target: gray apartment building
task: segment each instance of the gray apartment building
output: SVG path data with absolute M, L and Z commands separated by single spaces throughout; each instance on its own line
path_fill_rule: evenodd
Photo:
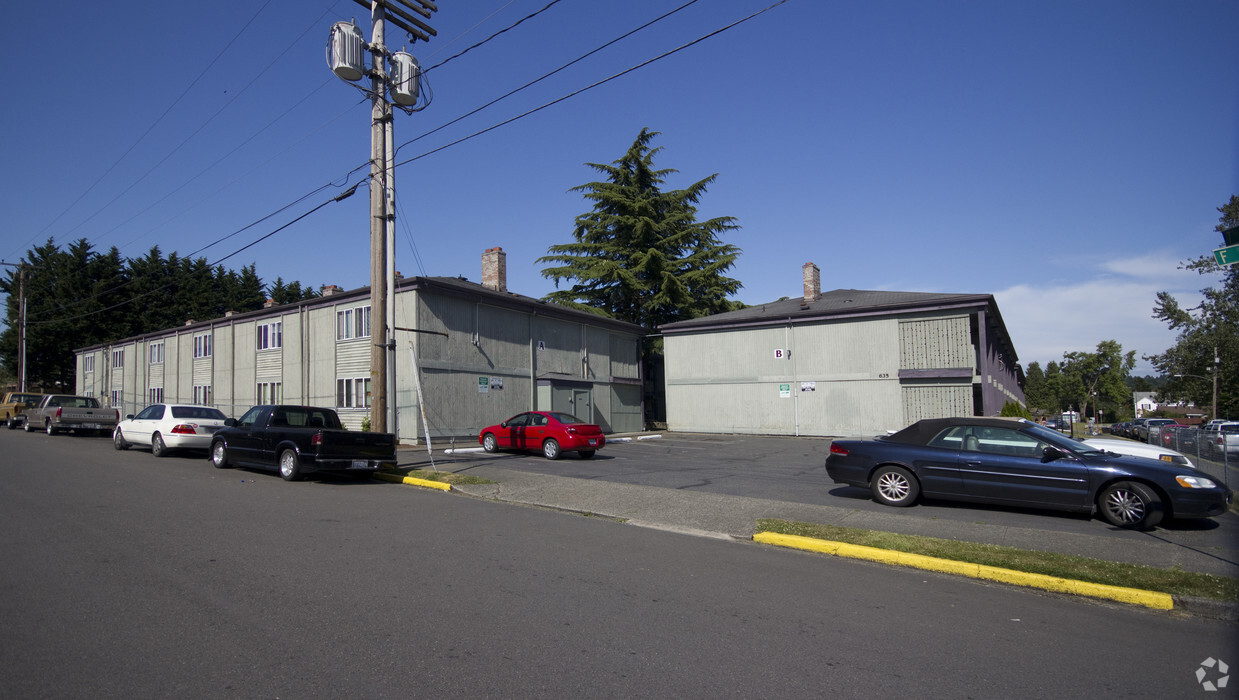
M 819 268 L 811 262 L 802 266 L 803 296 L 659 327 L 664 339 L 667 426 L 671 431 L 808 436 L 878 435 L 924 418 L 998 414 L 1007 401 L 1024 402 L 1022 369 L 992 294 L 943 294 L 842 289 L 821 293 Z
M 642 327 L 514 294 L 506 289 L 506 254 L 498 247 L 483 253 L 481 283 L 453 277 L 400 277 L 395 286 L 396 328 L 430 332 L 396 331 L 396 423 L 401 441 L 415 444 L 428 432 L 433 440 L 449 437 L 475 438 L 481 428 L 530 409 L 563 411 L 601 425 L 606 432 L 637 431 L 643 427 L 643 390 L 640 355 Z M 280 402 L 335 407 L 346 426 L 357 430 L 369 413 L 371 390 L 371 324 L 381 319 L 381 311 L 372 318 L 369 288 L 344 291 L 330 285 L 319 298 L 206 320 L 187 319 L 183 326 L 76 350 L 76 391 L 99 397 L 126 416 L 151 403 L 192 403 L 215 406 L 234 418 L 255 404 Z M 422 424 L 413 367 L 418 367 L 427 420 Z

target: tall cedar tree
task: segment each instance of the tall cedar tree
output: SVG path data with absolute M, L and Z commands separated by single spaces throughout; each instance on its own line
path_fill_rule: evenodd
M 738 228 L 733 217 L 720 217 L 698 222 L 696 205 L 717 173 L 680 190 L 662 191 L 661 186 L 673 169 L 654 170 L 653 159 L 662 149 L 649 146 L 658 133 L 643 129 L 625 155 L 610 165 L 586 163 L 608 177 L 606 181 L 588 183 L 572 189 L 593 202 L 593 210 L 576 218 L 573 243 L 551 246 L 539 263 L 554 265 L 541 271 L 559 287 L 561 281 L 572 281 L 572 287 L 549 293 L 546 301 L 594 312 L 653 329 L 660 325 L 740 308 L 726 298 L 740 289 L 741 283 L 724 275 L 734 264 L 741 250 L 720 240 L 721 233 Z
M 1164 321 L 1171 330 L 1179 331 L 1176 344 L 1162 353 L 1148 357 L 1154 367 L 1170 378 L 1158 394 L 1162 400 L 1188 399 L 1198 407 L 1211 407 L 1213 400 L 1213 372 L 1217 371 L 1217 389 L 1218 415 L 1210 418 L 1239 418 L 1239 264 L 1220 269 L 1213 256 L 1199 258 L 1182 266 L 1199 274 L 1222 274 L 1221 286 L 1200 290 L 1203 298 L 1199 307 L 1184 310 L 1169 292 L 1158 293 L 1153 316 Z M 1221 232 L 1239 225 L 1239 196 L 1232 195 L 1228 203 L 1217 209 L 1221 215 L 1215 230 Z M 1199 375 L 1177 377 L 1172 375 Z
M 16 379 L 19 317 L 18 286 L 24 286 L 26 301 L 26 377 L 29 388 L 49 390 L 74 390 L 75 349 L 183 325 L 187 319 L 204 320 L 221 317 L 228 310 L 241 312 L 260 309 L 268 295 L 253 263 L 237 272 L 210 266 L 205 259 L 182 258 L 173 253 L 165 260 L 157 246 L 141 258 L 122 260 L 116 248 L 97 254 L 84 238 L 61 250 L 51 238 L 45 245 L 30 249 L 18 268 L 9 268 L 0 280 L 0 292 L 8 295 L 5 306 L 7 328 L 0 335 L 0 362 L 5 376 Z M 272 289 L 289 302 L 318 296 L 313 290 L 294 281 L 291 285 L 279 281 Z M 18 283 L 24 273 L 24 285 Z

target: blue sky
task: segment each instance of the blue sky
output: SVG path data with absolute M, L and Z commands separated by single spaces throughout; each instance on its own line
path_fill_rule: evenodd
M 1233 0 L 1178 2 L 789 1 L 671 56 L 468 141 L 413 159 L 663 54 L 770 6 L 775 0 L 702 0 L 536 85 L 399 150 L 396 267 L 407 275 L 461 275 L 477 281 L 482 251 L 500 245 L 508 254 L 508 288 L 536 298 L 554 289 L 536 261 L 553 245 L 570 241 L 573 220 L 590 206 L 573 187 L 599 178 L 586 162 L 608 163 L 621 156 L 644 126 L 659 132 L 657 166 L 679 170 L 666 185 L 679 188 L 717 172 L 698 217 L 734 216 L 742 227 L 724 239 L 744 251 L 731 275 L 744 284 L 737 298 L 752 305 L 801 294 L 801 265 L 810 260 L 821 267 L 823 287 L 995 294 L 1022 363 L 1047 362 L 1112 338 L 1139 355 L 1162 352 L 1175 338 L 1151 313 L 1157 291 L 1171 291 L 1190 307 L 1216 279 L 1177 269 L 1220 245 L 1216 209 L 1239 191 L 1239 8 Z M 61 245 L 86 237 L 97 249 L 139 258 L 153 246 L 185 256 L 310 194 L 300 203 L 198 254 L 214 263 L 339 193 L 369 156 L 369 106 L 357 89 L 330 74 L 323 53 L 331 23 L 356 17 L 369 37 L 367 11 L 350 0 L 184 3 L 131 0 L 120 5 L 69 0 L 52 6 L 11 2 L 0 124 L 7 164 L 0 173 L 0 258 L 11 263 L 52 236 Z M 421 113 L 396 115 L 396 144 L 405 144 L 679 6 L 682 2 L 565 0 L 457 59 L 443 61 L 547 5 L 549 0 L 440 0 L 432 41 L 407 44 L 427 72 L 434 99 Z M 368 285 L 368 200 L 364 185 L 353 198 L 330 205 L 222 263 L 234 269 L 254 262 L 262 278 L 355 288 Z M 388 46 L 399 49 L 404 35 L 389 25 Z

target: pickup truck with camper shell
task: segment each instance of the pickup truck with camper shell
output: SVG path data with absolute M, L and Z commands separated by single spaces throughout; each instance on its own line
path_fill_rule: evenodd
M 24 412 L 41 401 L 44 395 L 40 393 L 18 392 L 10 392 L 5 394 L 4 398 L 0 405 L 0 416 L 3 420 L 6 427 L 11 430 L 20 426 L 25 419 Z
M 27 409 L 23 427 L 26 432 L 43 431 L 52 436 L 59 432 L 72 431 L 79 433 L 89 432 L 102 435 L 111 435 L 120 418 L 118 409 L 102 407 L 96 397 L 59 394 L 50 394 L 45 396 L 37 406 Z
M 250 409 L 239 419 L 226 419 L 224 427 L 215 432 L 210 445 L 210 458 L 216 468 L 238 466 L 278 471 L 281 477 L 290 482 L 312 472 L 331 472 L 368 475 L 378 470 L 395 467 L 397 444 L 395 434 L 352 431 L 344 429 L 335 411 L 328 408 L 291 405 L 259 405 Z

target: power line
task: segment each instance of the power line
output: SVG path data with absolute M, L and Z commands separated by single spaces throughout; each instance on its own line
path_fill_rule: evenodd
M 544 75 L 517 88 L 479 107 L 416 137 L 400 145 L 395 151 L 396 154 L 404 147 L 465 119 L 509 97 L 534 85 L 599 52 L 638 32 L 643 30 L 698 2 L 700 0 L 688 0 L 690 1 L 590 51 Z
M 787 0 L 780 0 L 771 5 L 673 49 L 535 108 L 456 140 L 393 165 L 398 167 L 439 152 L 494 130 L 576 96 L 691 47 L 759 16 L 787 2 Z M 325 201 L 291 221 L 266 234 L 237 250 L 211 263 L 213 267 L 283 230 L 329 204 L 352 195 L 361 183 L 360 181 L 345 192 L 330 200 Z M 330 183 L 320 187 L 244 227 L 210 243 L 187 256 L 189 258 L 242 232 L 304 200 L 330 186 L 343 186 Z M 123 306 L 150 294 L 144 294 L 104 309 L 72 317 L 38 322 L 44 324 L 77 319 Z M 356 167 L 344 176 L 345 183 L 358 171 L 371 165 L 368 161 Z M 637 31 L 697 1 L 692 1 L 641 27 Z M 632 33 L 632 31 L 603 46 L 610 45 Z M 410 234 L 409 239 L 416 257 L 416 250 Z M 122 289 L 129 282 L 110 290 Z M 422 265 L 419 256 L 417 264 Z
M 787 0 L 781 0 L 763 9 L 678 47 L 606 78 L 537 107 L 434 149 L 400 162 L 395 163 L 393 167 L 404 165 L 428 156 L 477 137 L 588 91 L 695 45 L 746 22 L 787 2 Z
M 67 207 L 24 245 L 24 247 L 40 237 L 75 206 L 101 182 L 144 140 L 191 91 L 196 84 L 201 80 L 272 1 L 267 0 L 232 38 L 185 89 L 126 151 L 93 183 Z

